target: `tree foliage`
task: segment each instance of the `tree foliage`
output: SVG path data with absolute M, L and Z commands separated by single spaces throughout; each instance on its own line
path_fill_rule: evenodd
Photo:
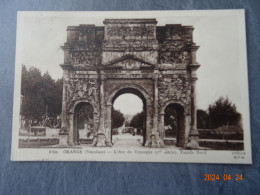
M 197 111 L 197 128 L 200 129 L 205 129 L 209 128 L 209 117 L 206 111 L 199 109 Z
M 228 98 L 226 98 L 220 97 L 217 101 L 210 105 L 209 106 L 207 111 L 202 110 L 198 109 L 197 112 L 197 128 L 200 129 L 213 129 L 224 126 L 229 126 L 234 125 L 238 126 L 241 118 L 241 113 L 237 112 L 235 104 L 232 104 L 232 102 L 230 102 Z
M 130 122 L 129 126 L 139 129 L 143 129 L 143 123 L 145 116 L 145 114 L 143 110 L 141 113 L 136 113 L 138 114 L 134 115 Z
M 208 111 L 209 122 L 211 127 L 211 128 L 215 128 L 226 125 L 237 125 L 241 118 L 241 114 L 238 112 L 237 112 L 235 104 L 231 104 L 233 103 L 229 101 L 228 98 L 224 99 L 223 97 L 220 97 L 216 102 L 209 106 Z
M 112 109 L 112 117 L 113 121 L 112 125 L 112 129 L 121 127 L 124 123 L 125 119 L 124 116 L 120 111 Z
M 28 119 L 41 119 L 41 117 L 47 113 L 49 117 L 50 116 L 55 117 L 61 113 L 62 95 L 63 82 L 61 78 L 56 81 L 52 79 L 48 72 L 42 75 L 39 69 L 35 68 L 36 67 L 31 67 L 27 70 L 26 66 L 24 64 L 22 67 L 22 71 L 21 94 L 23 98 L 22 106 L 21 111 L 21 115 Z

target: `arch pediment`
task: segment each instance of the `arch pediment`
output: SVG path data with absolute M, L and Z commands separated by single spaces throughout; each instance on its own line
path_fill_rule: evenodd
M 116 59 L 111 61 L 106 64 L 104 64 L 104 68 L 111 69 L 117 68 L 128 69 L 132 69 L 149 68 L 153 68 L 155 65 L 142 59 L 137 57 L 133 55 L 124 55 L 124 56 L 117 58 Z

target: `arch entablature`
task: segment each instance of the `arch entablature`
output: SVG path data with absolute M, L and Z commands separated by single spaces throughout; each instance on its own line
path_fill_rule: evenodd
M 138 96 L 140 95 L 144 97 L 139 97 L 143 100 L 144 100 L 147 106 L 151 106 L 152 104 L 152 98 L 150 97 L 149 96 L 146 90 L 142 87 L 138 85 L 134 84 L 121 84 L 121 85 L 113 89 L 110 93 L 107 98 L 106 104 L 108 105 L 112 105 L 115 98 L 120 91 L 125 89 L 127 92 L 128 88 L 130 93 L 131 93 L 131 90 L 136 90 L 139 94 L 138 94 L 132 93 Z
M 69 107 L 69 114 L 74 114 L 76 106 L 80 104 L 81 103 L 88 103 L 92 106 L 94 110 L 94 114 L 98 113 L 97 107 L 93 104 L 94 103 L 85 99 L 80 99 L 82 100 L 78 100 L 72 103 Z
M 165 110 L 168 105 L 173 104 L 177 104 L 183 107 L 184 111 L 184 112 L 187 116 L 189 113 L 189 112 L 186 107 L 186 106 L 182 101 L 178 100 L 171 99 L 171 100 L 166 101 L 161 108 L 159 113 L 161 114 L 165 114 Z

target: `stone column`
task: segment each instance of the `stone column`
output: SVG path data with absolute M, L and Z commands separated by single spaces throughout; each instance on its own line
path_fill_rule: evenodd
M 154 94 L 153 109 L 153 128 L 151 134 L 148 138 L 149 139 L 146 145 L 147 146 L 151 147 L 156 148 L 164 147 L 164 144 L 160 134 L 161 132 L 159 131 L 158 122 L 158 116 L 159 118 L 158 109 L 159 104 L 158 102 L 159 98 L 158 97 L 158 72 L 156 71 L 154 79 Z
M 104 82 L 104 77 L 103 79 L 101 74 L 100 94 L 100 120 L 98 132 L 93 141 L 92 145 L 98 147 L 104 147 L 111 146 L 111 142 L 108 140 L 110 140 L 107 136 L 105 129 L 105 115 L 106 109 L 105 105 Z
M 112 111 L 112 104 L 110 103 L 108 103 L 106 107 L 106 114 L 107 112 L 106 121 L 105 128 L 107 132 L 106 133 L 107 139 L 109 143 L 111 143 L 111 139 L 112 127 L 112 121 L 111 117 Z
M 67 116 L 67 117 L 69 121 L 70 125 L 68 125 L 69 130 L 68 135 L 68 142 L 69 146 L 71 146 L 78 145 L 77 138 L 77 129 L 74 129 L 75 126 L 73 125 L 78 122 L 76 121 L 74 121 L 74 117 L 73 114 L 69 114 L 69 116 Z
M 164 112 L 161 112 L 160 115 L 160 138 L 163 140 L 165 136 L 164 123 Z
M 199 47 L 200 46 L 192 45 L 190 49 L 191 49 L 191 65 L 189 66 L 195 65 L 199 65 L 196 60 L 196 53 Z M 196 71 L 198 67 L 195 69 L 192 70 Z
M 196 71 L 199 67 L 200 66 L 196 61 L 196 52 L 199 47 L 194 45 L 191 48 L 191 63 L 189 66 L 190 71 L 191 75 L 191 115 L 190 130 L 189 139 L 187 143 L 186 142 L 186 147 L 193 149 L 195 149 L 199 147 L 199 140 L 198 142 L 199 136 L 196 124 L 196 119 L 197 121 L 196 114 L 197 111 L 196 106 L 196 82 L 197 78 L 196 75 Z
M 61 123 L 61 128 L 59 134 L 59 145 L 66 146 L 69 144 L 69 136 L 70 126 L 72 125 L 74 125 L 69 123 L 68 115 L 67 111 L 68 97 L 69 79 L 69 73 L 71 69 L 72 71 L 72 65 L 70 64 L 62 64 L 60 65 L 63 70 L 63 85 L 62 100 L 62 104 Z
M 157 72 L 154 79 L 154 106 L 153 121 L 153 132 L 158 132 L 158 77 Z
M 68 46 L 63 46 L 61 47 L 64 52 L 64 64 L 62 64 L 60 65 L 63 70 L 63 86 L 62 103 L 62 110 L 61 123 L 61 127 L 68 128 L 67 126 L 67 124 L 68 126 L 66 117 L 67 113 L 66 110 L 67 98 L 68 100 L 67 94 L 69 83 L 69 71 L 72 70 L 72 65 L 70 63 L 70 49 L 72 49 Z
M 62 100 L 62 110 L 61 123 L 61 127 L 66 127 L 67 125 L 67 121 L 66 117 L 67 113 L 66 112 L 67 96 L 68 84 L 67 84 L 69 79 L 68 76 L 68 70 L 63 70 L 63 85 Z
M 94 113 L 93 120 L 93 134 L 94 136 L 97 135 L 98 130 L 99 126 L 98 122 L 96 121 L 100 120 L 98 118 L 98 113 L 99 112 L 95 111 L 94 111 L 93 115 Z
M 105 114 L 104 111 L 105 113 L 104 102 L 104 81 L 105 80 L 101 79 L 100 92 L 100 123 L 98 133 L 105 133 L 104 130 L 104 118 Z
M 187 147 L 194 149 L 198 148 L 199 144 L 198 145 L 198 140 L 199 136 L 196 125 L 196 102 L 195 85 L 195 79 L 192 79 L 191 86 L 191 117 L 190 130 L 190 134 L 188 143 Z
M 196 79 L 192 79 L 191 86 L 191 123 L 190 125 L 192 130 L 196 131 L 197 127 L 196 126 L 196 97 L 195 90 L 196 84 L 195 86 Z
M 151 103 L 150 103 L 146 105 L 146 141 L 145 146 L 149 147 L 151 141 L 152 127 L 152 123 L 151 125 L 152 119 L 152 115 L 151 117 L 153 110 Z

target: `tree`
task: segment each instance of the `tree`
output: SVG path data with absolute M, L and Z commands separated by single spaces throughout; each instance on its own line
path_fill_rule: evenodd
M 112 118 L 113 120 L 112 125 L 112 129 L 121 127 L 124 123 L 125 119 L 123 114 L 119 111 L 118 110 L 114 110 L 114 107 L 112 110 Z
M 208 110 L 208 114 L 211 128 L 216 128 L 222 126 L 237 125 L 241 118 L 241 114 L 238 112 L 237 112 L 235 104 L 233 104 L 227 99 L 229 98 L 224 99 L 223 97 L 220 97 L 216 102 L 209 106 Z
M 56 82 L 54 79 L 53 80 L 47 71 L 42 77 L 42 86 L 41 90 L 43 99 L 44 100 L 44 104 L 48 106 L 48 115 L 51 116 L 56 116 L 60 114 L 61 113 L 62 95 L 63 84 L 62 79 L 58 79 Z
M 125 122 L 125 127 L 130 127 L 130 123 L 127 119 Z
M 44 75 L 43 73 L 41 87 L 40 92 L 44 102 L 44 105 L 48 106 L 46 108 L 49 116 L 54 116 L 56 114 L 55 111 L 55 101 L 56 97 L 54 96 L 55 90 L 55 82 L 51 77 L 47 71 Z
M 62 92 L 63 82 L 61 78 L 56 81 L 52 79 L 48 72 L 42 75 L 41 74 L 40 70 L 34 67 L 30 67 L 28 71 L 26 67 L 27 66 L 23 65 L 22 66 L 21 91 L 21 95 L 23 95 L 23 102 L 21 110 L 21 115 L 28 119 L 36 119 L 41 120 L 43 115 L 45 115 L 47 110 L 48 117 L 49 116 L 55 117 L 61 113 L 62 96 Z
M 208 125 L 209 121 L 209 117 L 206 111 L 199 109 L 197 111 L 197 128 L 200 129 L 207 129 L 209 124 Z
M 56 97 L 55 100 L 55 106 L 54 113 L 55 115 L 59 115 L 61 113 L 62 109 L 62 99 L 63 83 L 63 79 L 59 79 L 55 81 L 54 93 L 52 94 Z
M 39 69 L 32 67 L 27 70 L 25 66 L 23 64 L 22 69 L 22 78 L 21 89 L 21 93 L 24 97 L 24 99 L 22 107 L 21 115 L 26 117 L 28 119 L 39 119 L 43 115 L 45 111 L 45 107 L 43 99 L 42 99 L 40 91 L 41 91 L 42 79 L 41 73 Z
M 142 113 L 137 113 L 136 116 L 135 114 L 131 120 L 129 125 L 135 128 L 139 129 L 143 129 L 143 123 L 145 115 L 144 111 L 140 112 Z

